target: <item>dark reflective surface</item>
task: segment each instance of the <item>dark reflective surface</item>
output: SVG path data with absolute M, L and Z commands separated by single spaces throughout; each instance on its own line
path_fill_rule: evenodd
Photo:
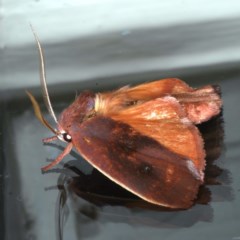
M 57 147 L 50 145 L 43 146 L 40 139 L 51 136 L 50 132 L 41 125 L 35 117 L 30 102 L 22 89 L 1 92 L 0 157 L 0 182 L 1 186 L 0 199 L 0 239 L 107 239 L 211 239 L 240 239 L 240 173 L 240 135 L 239 128 L 240 110 L 239 106 L 240 98 L 240 71 L 238 62 L 225 63 L 227 64 L 178 69 L 170 72 L 150 71 L 143 74 L 126 74 L 125 76 L 109 77 L 78 83 L 67 83 L 51 86 L 50 91 L 57 114 L 74 99 L 76 90 L 91 89 L 97 91 L 102 91 L 121 86 L 127 83 L 133 83 L 162 78 L 176 76 L 186 81 L 190 86 L 198 86 L 208 84 L 219 84 L 222 89 L 222 96 L 224 104 L 223 116 L 224 122 L 224 147 L 221 146 L 223 136 L 218 118 L 210 124 L 201 126 L 205 138 L 208 143 L 206 147 L 208 152 L 207 185 L 202 189 L 198 201 L 191 209 L 183 211 L 171 211 L 149 205 L 111 183 L 94 169 L 75 152 L 70 155 L 59 165 L 47 174 L 42 174 L 40 168 L 45 165 L 47 159 L 54 159 L 62 150 L 63 144 L 57 142 Z M 35 95 L 40 96 L 40 87 L 32 90 Z
M 238 91 L 240 81 L 236 78 L 216 82 L 221 85 L 224 104 L 224 112 L 225 146 L 221 155 L 221 141 L 223 136 L 221 130 L 221 121 L 214 119 L 210 123 L 202 125 L 201 129 L 207 143 L 206 147 L 208 152 L 207 183 L 199 200 L 191 209 L 184 211 L 171 211 L 150 205 L 128 193 L 106 179 L 81 158 L 78 153 L 74 152 L 64 160 L 65 165 L 63 169 L 63 163 L 48 173 L 42 175 L 40 167 L 46 164 L 45 158 L 54 159 L 62 149 L 61 144 L 42 146 L 41 139 L 52 134 L 41 126 L 35 118 L 30 104 L 25 95 L 7 100 L 1 99 L 1 113 L 5 113 L 1 119 L 1 152 L 2 156 L 1 163 L 1 183 L 3 187 L 1 193 L 1 218 L 3 223 L 1 233 L 7 235 L 9 239 L 44 239 L 53 239 L 57 236 L 61 239 L 98 239 L 102 237 L 106 239 L 119 239 L 123 237 L 137 239 L 141 236 L 151 235 L 151 239 L 158 239 L 162 236 L 174 239 L 176 234 L 186 238 L 193 236 L 200 231 L 207 231 L 207 235 L 213 234 L 221 239 L 238 236 L 239 214 L 239 156 L 239 138 L 237 118 L 240 112 L 236 110 L 237 102 L 240 98 Z M 55 106 L 57 110 L 64 108 L 69 100 L 74 98 L 74 94 L 65 93 L 54 96 Z M 193 80 L 188 76 L 186 80 L 192 85 L 201 85 L 200 81 Z M 213 79 L 219 79 L 217 71 Z M 101 82 L 97 80 L 99 90 L 101 87 Z M 72 90 L 77 86 L 72 85 Z

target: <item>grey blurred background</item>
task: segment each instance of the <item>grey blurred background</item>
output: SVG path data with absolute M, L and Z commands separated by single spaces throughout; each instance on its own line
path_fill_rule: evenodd
M 180 0 L 161 1 L 155 0 L 141 1 L 133 0 L 129 1 L 125 0 L 120 1 L 108 0 L 95 1 L 69 0 L 54 1 L 42 0 L 9 0 L 0 2 L 0 90 L 23 88 L 39 85 L 38 73 L 38 56 L 35 41 L 29 25 L 31 23 L 38 35 L 45 51 L 47 74 L 47 80 L 50 85 L 54 83 L 74 82 L 84 80 L 150 72 L 158 72 L 151 77 L 155 78 L 171 71 L 173 76 L 177 70 L 178 75 L 185 68 L 208 66 L 237 62 L 240 60 L 240 1 L 210 1 L 204 0 L 200 1 Z

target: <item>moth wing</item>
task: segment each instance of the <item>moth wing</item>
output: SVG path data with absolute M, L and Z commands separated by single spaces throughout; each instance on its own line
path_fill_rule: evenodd
M 73 144 L 85 159 L 97 169 L 109 178 L 126 189 L 144 199 L 152 203 L 172 208 L 187 208 L 191 206 L 197 194 L 199 186 L 202 182 L 200 175 L 193 165 L 192 161 L 185 157 L 175 153 L 165 147 L 157 141 L 150 137 L 143 135 L 128 124 L 114 120 L 108 117 L 100 116 L 95 116 L 82 123 L 75 122 L 71 127 L 70 132 Z
M 180 103 L 185 110 L 186 114 L 191 121 L 196 124 L 204 122 L 208 120 L 214 116 L 220 113 L 221 108 L 222 104 L 221 98 L 219 93 L 220 89 L 218 87 L 209 85 L 198 89 L 194 89 L 189 86 L 181 80 L 176 78 L 168 78 L 160 80 L 142 84 L 132 87 L 126 86 L 116 91 L 98 94 L 95 109 L 98 113 L 105 114 L 116 114 L 130 106 L 135 104 L 135 103 L 139 104 L 159 98 L 167 96 L 172 96 L 176 98 Z
M 203 171 L 205 167 L 205 154 L 203 140 L 197 127 L 188 119 L 184 110 L 177 100 L 173 97 L 168 96 L 159 98 L 134 106 L 125 109 L 115 114 L 108 116 L 114 119 L 126 123 L 143 135 L 151 137 L 171 151 L 184 156 L 193 161 L 195 167 L 203 177 Z
M 95 107 L 96 111 L 102 114 L 110 113 L 116 113 L 132 103 L 136 101 L 139 102 L 145 102 L 151 100 L 168 95 L 186 93 L 194 90 L 186 84 L 186 83 L 179 79 L 175 78 L 169 78 L 150 82 L 145 83 L 132 87 L 126 86 L 116 91 L 103 93 L 99 94 L 98 95 Z
M 183 81 L 179 79 L 175 78 L 166 78 L 168 79 L 163 79 L 155 81 L 145 83 L 132 87 L 129 88 L 125 91 L 128 98 L 135 100 L 149 100 L 161 97 L 170 94 L 168 95 L 176 94 L 185 93 L 193 91 L 194 90 Z

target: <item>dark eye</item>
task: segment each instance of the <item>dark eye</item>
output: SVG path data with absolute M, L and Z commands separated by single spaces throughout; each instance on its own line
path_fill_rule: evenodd
M 71 136 L 69 134 L 65 133 L 63 133 L 62 136 L 64 140 L 64 141 L 69 142 L 73 141 L 72 140 Z

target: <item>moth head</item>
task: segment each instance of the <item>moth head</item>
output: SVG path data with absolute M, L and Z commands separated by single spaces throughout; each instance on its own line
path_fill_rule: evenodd
M 63 110 L 58 119 L 58 127 L 61 132 L 63 131 L 68 132 L 70 135 L 72 130 L 71 128 L 73 125 L 80 124 L 80 125 L 85 121 L 95 115 L 95 94 L 89 91 L 85 91 L 75 98 L 75 99 L 68 107 Z

